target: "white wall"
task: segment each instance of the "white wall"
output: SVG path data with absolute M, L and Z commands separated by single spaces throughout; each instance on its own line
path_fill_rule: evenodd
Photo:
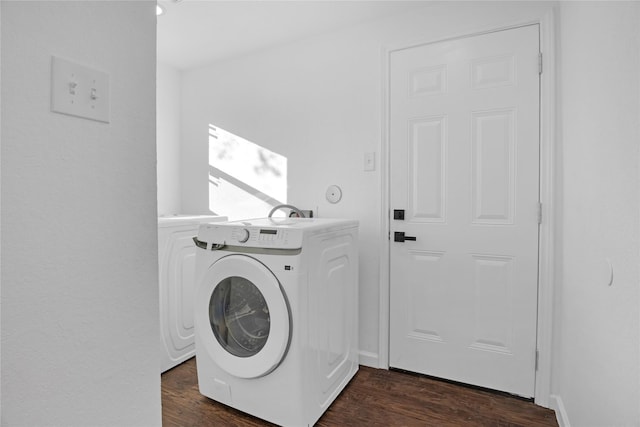
M 560 49 L 561 141 L 563 148 L 563 249 L 561 254 L 562 278 L 556 291 L 557 305 L 553 389 L 561 398 L 572 426 L 640 426 L 640 333 L 639 329 L 640 307 L 639 283 L 640 221 L 639 173 L 640 117 L 640 11 L 638 2 L 562 2 L 560 12 Z M 614 269 L 614 283 L 609 288 L 608 258 Z
M 180 136 L 181 92 L 180 71 L 166 64 L 158 63 L 157 71 L 157 177 L 158 193 L 157 197 L 158 209 L 158 215 L 168 215 L 181 213 L 180 178 Z
M 287 157 L 289 162 L 289 184 L 288 201 L 303 209 L 319 207 L 319 216 L 356 218 L 360 221 L 360 331 L 361 363 L 377 366 L 378 362 L 379 286 L 379 257 L 381 217 L 381 194 L 380 157 L 382 118 L 382 50 L 384 46 L 416 41 L 433 40 L 515 24 L 536 21 L 548 11 L 550 4 L 518 2 L 517 5 L 501 3 L 475 5 L 452 3 L 441 7 L 433 6 L 255 54 L 183 73 L 182 156 L 182 208 L 199 213 L 208 213 L 208 180 L 207 127 L 210 122 Z M 331 184 L 338 184 L 343 189 L 343 200 L 336 206 L 325 201 L 325 190 Z M 376 172 L 363 172 L 364 152 L 376 152 Z M 264 216 L 268 212 L 256 212 L 256 216 Z M 220 209 L 217 214 L 231 215 Z
M 2 425 L 21 426 L 63 425 L 68 426 L 154 426 L 161 425 L 159 361 L 155 141 L 155 1 L 115 2 L 1 2 L 2 104 L 2 213 L 1 217 L 2 283 Z M 57 55 L 109 72 L 111 80 L 111 122 L 107 124 L 49 112 L 51 55 Z

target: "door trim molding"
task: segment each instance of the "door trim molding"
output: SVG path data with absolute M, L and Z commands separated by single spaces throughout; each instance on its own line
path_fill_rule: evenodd
M 390 287 L 389 213 L 391 208 L 389 204 L 390 183 L 389 102 L 390 56 L 392 52 L 417 46 L 484 34 L 532 25 L 539 25 L 540 33 L 540 49 L 544 58 L 544 68 L 540 81 L 540 189 L 539 199 L 543 207 L 543 221 L 539 228 L 538 306 L 537 335 L 538 367 L 535 378 L 535 391 L 534 400 L 536 404 L 545 407 L 550 406 L 553 317 L 555 266 L 557 206 L 556 201 L 557 196 L 556 96 L 556 70 L 555 53 L 556 25 L 555 12 L 553 6 L 539 19 L 467 34 L 459 34 L 432 40 L 383 47 L 381 57 L 382 95 L 381 148 L 381 210 L 379 286 L 379 313 L 378 368 L 389 369 Z
M 535 404 L 546 407 L 550 407 L 553 325 L 553 314 L 555 279 L 556 239 L 556 225 L 559 203 L 556 206 L 557 192 L 557 174 L 556 107 L 556 66 L 555 57 L 556 23 L 554 11 L 552 8 L 540 21 L 540 48 L 543 55 L 544 66 L 540 82 L 540 196 L 543 220 L 539 230 L 539 269 L 537 349 L 539 355 L 535 386 Z

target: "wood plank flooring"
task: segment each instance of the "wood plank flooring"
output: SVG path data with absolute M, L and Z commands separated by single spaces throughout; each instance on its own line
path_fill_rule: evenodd
M 417 426 L 498 426 L 502 427 L 557 426 L 554 411 L 539 407 L 528 401 L 507 395 L 451 383 L 431 378 L 403 372 L 381 370 L 361 366 L 359 372 L 317 423 L 317 427 L 356 426 L 412 427 Z M 270 426 L 273 425 L 204 397 L 198 392 L 195 357 L 162 374 L 163 427 L 197 427 L 201 426 L 244 427 Z

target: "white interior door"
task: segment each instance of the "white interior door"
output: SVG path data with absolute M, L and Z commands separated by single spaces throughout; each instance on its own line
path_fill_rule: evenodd
M 390 366 L 530 397 L 534 395 L 538 269 L 539 133 L 539 25 L 524 27 L 424 45 L 392 52 L 390 62 L 390 294 Z M 394 241 L 395 233 L 402 233 L 416 240 Z M 394 210 L 404 210 L 404 219 L 394 219 Z

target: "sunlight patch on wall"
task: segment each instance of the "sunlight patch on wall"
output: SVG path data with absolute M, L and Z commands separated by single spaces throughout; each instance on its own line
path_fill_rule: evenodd
M 287 202 L 287 158 L 283 156 L 216 126 L 209 124 L 209 209 L 217 214 L 228 216 L 230 220 L 266 217 L 273 206 Z

